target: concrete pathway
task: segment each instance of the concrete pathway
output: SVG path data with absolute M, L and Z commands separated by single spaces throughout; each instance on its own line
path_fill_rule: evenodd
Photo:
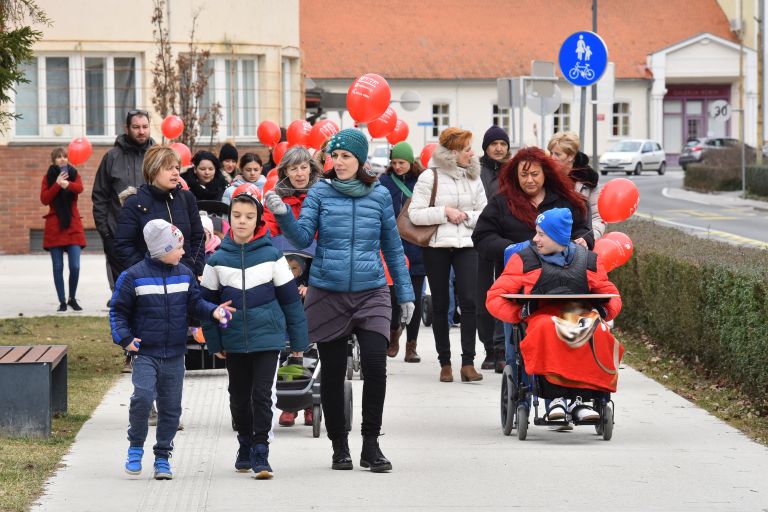
M 361 383 L 354 379 L 354 424 L 350 442 L 355 463 L 354 471 L 330 471 L 331 444 L 324 435 L 313 439 L 310 426 L 277 427 L 270 460 L 276 475 L 272 481 L 258 481 L 233 469 L 237 443 L 229 421 L 226 374 L 222 370 L 188 372 L 185 385 L 183 431 L 178 434 L 173 460 L 175 480 L 160 482 L 151 479 L 151 454 L 145 456 L 145 472 L 139 477 L 127 477 L 122 468 L 126 449 L 127 404 L 132 389 L 129 376 L 123 376 L 83 428 L 60 470 L 49 482 L 35 511 L 229 511 L 253 509 L 275 511 L 318 510 L 336 511 L 443 510 L 613 510 L 768 511 L 768 449 L 747 439 L 744 435 L 632 369 L 622 368 L 616 400 L 616 422 L 613 439 L 606 443 L 589 426 L 562 433 L 531 425 L 526 442 L 501 434 L 498 403 L 500 376 L 486 371 L 481 384 L 441 383 L 430 330 L 421 328 L 423 363 L 407 364 L 400 359 L 390 360 L 388 390 L 381 446 L 395 467 L 391 474 L 373 474 L 358 467 Z M 453 347 L 459 349 L 458 330 L 452 329 Z

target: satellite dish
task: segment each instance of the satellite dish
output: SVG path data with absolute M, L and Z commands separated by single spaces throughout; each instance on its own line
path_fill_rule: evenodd
M 403 92 L 400 99 L 400 103 L 403 109 L 407 111 L 415 111 L 420 106 L 421 100 L 419 94 L 414 91 L 408 90 Z

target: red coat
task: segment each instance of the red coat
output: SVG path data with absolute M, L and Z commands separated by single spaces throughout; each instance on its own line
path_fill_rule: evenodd
M 614 338 L 604 323 L 600 321 L 587 343 L 580 346 L 570 346 L 559 337 L 553 318 L 561 315 L 560 305 L 539 300 L 540 306 L 526 321 L 526 334 L 520 346 L 527 373 L 544 376 L 551 382 L 567 387 L 586 388 L 612 392 L 616 390 L 618 374 L 617 369 L 623 353 L 623 347 Z M 500 296 L 507 293 L 530 293 L 540 276 L 541 267 L 523 274 L 523 260 L 516 254 L 511 257 L 502 274 L 488 292 L 486 304 L 488 311 L 494 316 L 506 322 L 519 323 L 522 305 L 516 301 Z M 610 281 L 598 257 L 596 272 L 586 270 L 590 292 L 619 294 L 617 288 Z M 613 319 L 621 310 L 621 297 L 613 297 L 605 304 L 606 320 Z
M 518 293 L 529 294 L 540 277 L 541 268 L 535 269 L 523 275 L 523 262 L 519 254 L 514 254 L 509 260 L 502 274 L 495 282 L 487 293 L 486 306 L 488 311 L 495 317 L 505 322 L 512 323 L 518 323 L 522 320 L 520 314 L 523 305 L 519 302 L 502 297 L 501 294 Z M 587 269 L 587 275 L 590 293 L 601 293 L 619 294 L 618 288 L 609 280 L 606 272 L 598 256 L 596 273 Z M 605 320 L 611 320 L 620 313 L 622 303 L 620 297 L 613 297 L 604 305 L 607 314 Z
M 298 219 L 304 199 L 306 198 L 306 193 L 303 193 L 298 196 L 293 195 L 287 196 L 281 198 L 284 203 L 290 207 L 295 218 Z M 278 223 L 270 210 L 264 209 L 263 219 L 272 237 L 280 235 L 281 233 Z
M 68 190 L 75 194 L 71 204 L 71 221 L 69 227 L 65 230 L 61 230 L 58 217 L 53 206 L 53 200 L 62 189 L 58 184 L 54 183 L 49 187 L 47 183 L 47 176 L 43 176 L 40 197 L 41 203 L 49 207 L 48 213 L 44 216 L 45 220 L 43 246 L 45 250 L 55 247 L 74 245 L 78 245 L 83 248 L 87 245 L 81 218 L 77 205 L 77 197 L 83 190 L 83 185 L 79 172 L 74 181 L 70 182 Z

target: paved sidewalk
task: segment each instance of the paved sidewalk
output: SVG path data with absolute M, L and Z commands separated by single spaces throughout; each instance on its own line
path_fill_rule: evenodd
M 612 441 L 605 442 L 589 426 L 562 433 L 531 425 L 526 442 L 501 435 L 498 399 L 501 376 L 485 371 L 482 384 L 440 383 L 431 331 L 422 327 L 420 349 L 425 362 L 409 365 L 400 358 L 389 361 L 389 381 L 381 446 L 395 468 L 390 474 L 374 474 L 359 468 L 361 381 L 354 379 L 354 423 L 350 440 L 355 466 L 354 471 L 331 471 L 330 464 L 331 446 L 324 433 L 314 440 L 309 426 L 277 427 L 270 460 L 276 474 L 272 481 L 258 481 L 233 469 L 237 441 L 230 425 L 225 371 L 188 371 L 185 384 L 183 421 L 186 428 L 176 438 L 173 482 L 151 480 L 152 454 L 144 455 L 145 472 L 139 477 L 127 477 L 122 468 L 126 449 L 127 405 L 131 391 L 130 376 L 123 376 L 82 429 L 58 473 L 49 482 L 40 501 L 32 510 L 49 512 L 158 511 L 227 511 L 254 510 L 281 511 L 500 510 L 512 507 L 524 510 L 625 510 L 758 511 L 768 509 L 768 449 L 747 439 L 744 435 L 632 369 L 622 368 L 616 400 L 616 424 Z M 458 329 L 452 329 L 453 347 L 459 349 Z

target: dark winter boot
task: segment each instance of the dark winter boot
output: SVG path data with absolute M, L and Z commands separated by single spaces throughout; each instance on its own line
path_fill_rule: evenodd
M 332 440 L 333 451 L 332 460 L 332 470 L 349 470 L 353 469 L 353 464 L 350 453 L 347 436 L 343 436 L 342 438 Z
M 405 359 L 404 357 L 405 362 L 414 363 L 418 363 L 422 360 L 416 351 L 417 341 L 415 340 L 411 340 L 406 342 Z
M 390 358 L 396 357 L 399 351 L 399 339 L 401 335 L 402 331 L 402 325 L 398 329 L 394 330 L 390 330 L 390 344 L 389 342 L 387 353 Z
M 383 454 L 380 449 L 377 436 L 367 436 L 363 438 L 363 448 L 362 448 L 360 464 L 362 468 L 369 468 L 373 472 L 384 472 L 392 470 L 392 464 Z
M 251 470 L 250 453 L 250 449 L 252 442 L 251 436 L 244 436 L 238 435 L 237 437 L 239 444 L 235 465 L 235 469 L 240 472 L 246 472 Z

